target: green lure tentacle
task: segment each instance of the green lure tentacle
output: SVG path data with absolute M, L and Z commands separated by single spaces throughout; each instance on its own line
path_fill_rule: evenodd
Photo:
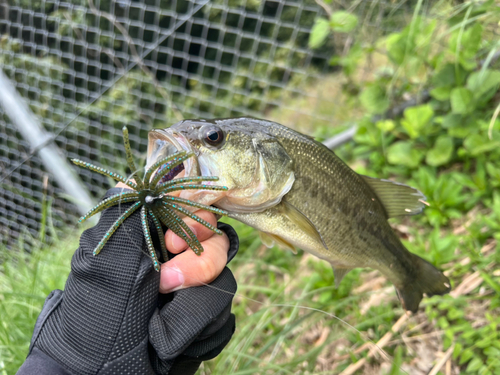
M 137 200 L 138 196 L 137 192 L 124 192 L 117 194 L 107 198 L 91 209 L 84 215 L 79 219 L 80 224 L 81 223 L 96 214 L 118 203 L 125 203 Z
M 184 152 L 180 152 L 182 153 L 172 155 L 171 157 L 166 158 L 164 164 L 165 162 L 169 162 L 168 166 L 162 170 L 154 177 L 149 186 L 155 186 L 158 184 L 162 177 L 163 177 L 167 174 L 174 168 L 182 163 L 189 158 L 193 156 L 193 153 L 191 153 L 185 154 Z M 178 156 L 180 154 L 183 156 Z M 163 164 L 163 163 L 160 163 L 160 165 Z
M 134 190 L 137 190 L 137 185 L 133 182 L 120 175 L 116 174 L 116 173 L 105 170 L 104 168 L 98 167 L 92 164 L 84 162 L 78 159 L 71 159 L 72 162 L 77 165 L 84 168 L 112 178 L 117 181 L 121 182 L 125 184 Z
M 165 235 L 160 222 L 155 213 L 155 209 L 151 210 L 148 211 L 148 212 L 152 219 L 157 230 L 158 235 L 161 247 L 162 254 L 163 258 L 163 261 L 167 262 L 169 258 L 168 253 L 166 249 L 165 239 Z
M 163 209 L 160 207 L 156 207 L 153 211 L 158 218 L 165 226 L 173 231 L 177 234 L 177 233 L 174 228 L 175 222 L 173 219 L 172 215 L 169 215 L 167 211 L 167 213 L 163 212 Z M 180 236 L 181 238 L 181 234 L 178 234 Z
M 223 216 L 227 216 L 227 212 L 221 209 L 212 206 L 208 206 L 203 204 L 188 200 L 183 198 L 171 196 L 167 195 L 162 198 L 163 201 L 170 201 L 179 203 L 194 207 L 214 213 Z
M 198 181 L 200 182 L 205 181 L 218 181 L 219 179 L 218 177 L 214 176 L 196 176 L 192 177 L 186 177 L 174 179 L 170 181 L 165 182 L 156 186 L 155 192 L 159 193 L 164 189 L 177 184 L 188 183 Z
M 155 270 L 157 271 L 161 270 L 157 259 L 155 250 L 153 244 L 149 228 L 147 211 L 148 211 L 146 207 L 142 205 L 141 212 L 141 220 L 146 243 L 151 257 L 152 258 Z
M 163 202 L 163 204 L 168 206 L 182 213 L 187 216 L 203 225 L 217 234 L 222 235 L 222 231 L 212 225 L 206 221 L 188 210 L 177 204 L 172 203 L 168 202 Z
M 122 130 L 123 132 L 124 144 L 126 155 L 127 162 L 129 167 L 131 171 L 132 177 L 135 181 L 137 185 L 138 189 L 142 190 L 144 187 L 143 181 L 141 179 L 138 174 L 137 169 L 133 160 L 133 157 L 130 145 L 128 133 L 128 129 L 125 125 Z
M 227 191 L 227 187 L 223 186 L 209 185 L 203 185 L 189 184 L 187 185 L 176 185 L 168 187 L 160 192 L 161 193 L 166 194 L 174 191 L 181 190 L 206 190 L 223 191 Z
M 165 175 L 169 173 L 172 169 L 186 160 L 190 157 L 183 151 L 164 158 L 160 160 L 155 163 L 146 171 L 144 179 L 145 187 L 150 189 L 150 186 L 156 186 L 157 182 Z M 170 164 L 158 173 L 152 181 L 150 181 L 153 173 L 160 167 L 164 164 L 174 161 L 174 162 Z
M 93 254 L 94 255 L 98 255 L 106 243 L 112 235 L 118 228 L 123 222 L 126 219 L 132 214 L 141 206 L 141 201 L 137 202 L 126 210 L 123 214 L 111 227 L 103 237 L 96 248 L 94 249 Z
M 171 215 L 173 219 L 172 218 L 171 228 L 178 236 L 185 240 L 189 247 L 199 256 L 204 250 L 201 244 L 196 236 L 189 227 L 180 217 L 175 214 L 172 215 L 172 209 L 165 207 L 161 210 L 163 216 Z
M 162 223 L 170 229 L 177 235 L 184 240 L 189 244 L 190 239 L 180 225 L 179 221 L 183 221 L 175 214 L 173 214 L 168 210 L 161 208 L 156 208 L 155 211 Z
M 187 239 L 186 241 L 189 247 L 194 251 L 196 255 L 201 255 L 201 254 L 204 250 L 204 249 L 196 236 L 189 227 L 181 218 L 177 217 L 176 219 L 177 225 L 178 223 L 187 235 Z

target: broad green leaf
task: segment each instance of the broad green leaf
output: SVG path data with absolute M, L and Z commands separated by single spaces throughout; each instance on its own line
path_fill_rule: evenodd
M 399 33 L 394 33 L 389 35 L 386 39 L 387 51 L 389 56 L 396 64 L 401 65 L 404 60 L 406 52 L 406 47 L 405 38 Z
M 441 126 L 446 129 L 448 129 L 448 135 L 459 138 L 463 138 L 468 135 L 471 131 L 470 126 L 466 126 L 469 124 L 465 120 L 463 116 L 458 114 L 448 113 L 446 116 L 442 117 Z
M 309 38 L 309 43 L 308 41 L 309 48 L 313 49 L 318 48 L 323 45 L 326 39 L 330 32 L 330 26 L 328 20 L 321 18 L 316 19 L 311 31 Z
M 500 182 L 500 168 L 494 164 L 490 162 L 489 161 L 486 165 L 486 170 L 488 173 L 488 174 L 490 177 L 498 182 Z
M 434 114 L 432 107 L 428 104 L 407 108 L 404 112 L 404 119 L 400 122 L 411 138 L 415 138 L 419 136 L 424 128 L 429 122 L 432 118 Z
M 366 52 L 362 47 L 360 43 L 355 43 L 349 50 L 346 56 L 334 56 L 330 61 L 330 65 L 334 66 L 337 65 L 342 65 L 344 73 L 348 76 L 356 72 L 357 67 L 359 62 L 364 56 Z
M 459 309 L 449 309 L 447 315 L 450 320 L 455 320 L 460 318 L 464 316 L 465 314 L 463 310 Z
M 465 126 L 458 126 L 460 127 L 450 128 L 448 130 L 448 135 L 451 137 L 458 138 L 462 139 L 466 137 L 471 133 L 471 129 Z
M 370 113 L 375 114 L 379 114 L 384 113 L 388 109 L 389 105 L 389 101 L 387 97 L 384 89 L 378 85 L 371 85 L 364 89 L 360 96 L 361 103 Z
M 395 165 L 401 165 L 406 166 L 410 168 L 416 168 L 423 157 L 423 152 L 413 147 L 413 143 L 404 141 L 400 141 L 391 145 L 387 150 L 387 158 L 389 163 Z
M 428 208 L 427 208 L 424 212 L 429 222 L 432 226 L 438 226 L 446 223 L 446 219 L 442 214 L 440 210 L 432 207 Z
M 455 114 L 450 112 L 442 118 L 441 126 L 447 130 L 449 136 L 462 139 L 469 135 L 470 133 L 475 131 L 477 128 L 474 122 L 464 116 L 459 114 Z
M 461 365 L 467 362 L 473 357 L 474 353 L 471 349 L 465 349 L 461 354 L 460 356 L 459 365 Z
M 476 1 L 469 3 L 465 6 L 461 7 L 459 11 L 455 12 L 447 19 L 447 23 L 451 26 L 459 25 L 465 21 L 473 19 L 473 17 L 482 15 L 492 10 L 492 5 L 494 5 L 496 0 L 487 0 L 485 1 Z M 466 14 L 470 14 L 468 18 L 466 18 Z
M 393 120 L 387 119 L 389 120 L 382 120 L 377 122 L 376 124 L 377 128 L 378 128 L 384 132 L 389 132 L 393 130 L 396 126 L 395 122 Z
M 456 343 L 456 344 L 453 351 L 452 357 L 453 359 L 457 359 L 460 354 L 461 354 L 463 347 L 460 343 Z
M 464 146 L 467 150 L 468 151 L 472 153 L 476 148 L 480 147 L 483 143 L 483 137 L 476 133 L 477 134 L 472 134 L 467 137 L 464 141 Z
M 447 317 L 441 316 L 443 317 L 438 318 L 437 323 L 437 325 L 443 329 L 444 329 L 448 328 L 450 323 L 448 321 L 446 318 Z
M 456 73 L 454 64 L 449 63 L 444 65 L 441 69 L 436 72 L 432 78 L 432 82 L 435 87 L 451 86 L 455 84 Z
M 477 65 L 476 60 L 472 58 L 467 59 L 463 57 L 461 57 L 459 58 L 460 66 L 463 67 L 466 71 L 470 71 L 469 72 L 475 69 L 476 69 Z
M 432 83 L 434 87 L 447 87 L 460 86 L 464 85 L 468 72 L 461 67 L 460 65 L 456 65 L 451 63 L 447 63 L 440 68 L 434 75 L 432 78 Z
M 446 164 L 451 158 L 453 154 L 453 140 L 448 135 L 442 135 L 437 138 L 433 148 L 427 152 L 426 159 L 426 164 L 433 166 L 440 166 Z
M 482 101 L 486 101 L 490 99 L 498 89 L 500 85 L 500 71 L 496 71 L 488 69 L 484 71 L 479 71 L 471 73 L 467 80 L 467 88 L 472 92 L 474 97 L 482 99 Z M 487 98 L 483 97 L 488 94 Z
M 468 29 L 464 33 L 461 42 L 464 53 L 464 58 L 474 58 L 481 45 L 481 39 L 483 31 L 483 28 L 480 22 L 476 22 L 473 26 Z
M 438 23 L 436 19 L 428 21 L 426 18 L 425 22 L 428 24 L 423 24 L 421 28 L 416 32 L 415 37 L 415 41 L 416 45 L 420 46 L 421 49 L 427 48 L 427 50 L 433 45 L 433 41 L 432 36 L 436 29 Z
M 483 362 L 480 358 L 476 357 L 474 357 L 470 362 L 467 367 L 466 372 L 468 373 L 477 371 L 478 369 L 482 367 L 483 363 Z
M 459 60 L 461 59 L 466 60 L 474 58 L 481 45 L 481 40 L 483 28 L 479 22 L 475 22 L 473 26 L 469 28 L 462 32 L 461 28 L 457 28 L 452 34 L 450 38 L 449 45 L 450 52 L 451 52 L 455 55 L 458 51 Z
M 500 350 L 492 346 L 489 347 L 484 349 L 484 353 L 488 356 L 497 357 L 495 358 L 500 358 Z
M 452 90 L 450 97 L 452 112 L 456 114 L 465 114 L 470 112 L 474 109 L 472 101 L 473 100 L 473 96 L 471 91 L 464 87 L 460 87 Z
M 491 335 L 490 337 L 486 337 L 478 341 L 476 341 L 475 345 L 479 348 L 486 348 L 491 346 L 493 338 L 492 340 Z M 486 273 L 486 276 L 485 281 L 489 277 Z M 491 282 L 491 277 L 490 280 Z M 497 292 L 498 294 L 498 291 Z
M 463 116 L 462 116 L 458 114 L 448 113 L 447 115 L 442 118 L 442 126 L 445 128 L 452 128 L 463 125 Z
M 451 88 L 449 87 L 438 87 L 430 91 L 430 95 L 437 100 L 442 101 L 444 101 L 449 100 L 451 92 Z
M 331 14 L 330 20 L 330 25 L 333 31 L 347 33 L 353 30 L 357 25 L 358 21 L 358 17 L 351 13 L 344 11 L 338 11 Z
M 423 25 L 422 18 L 416 16 L 409 25 L 404 28 L 400 33 L 394 33 L 389 35 L 386 39 L 386 44 L 389 57 L 398 65 L 402 65 L 408 57 L 412 57 L 421 60 L 421 57 L 414 53 L 416 46 L 416 40 L 421 31 Z M 419 46 L 419 50 L 421 50 L 423 46 Z
M 470 134 L 464 141 L 464 146 L 469 152 L 472 156 L 476 156 L 481 154 L 487 152 L 500 148 L 500 141 L 490 140 L 483 135 L 477 134 Z

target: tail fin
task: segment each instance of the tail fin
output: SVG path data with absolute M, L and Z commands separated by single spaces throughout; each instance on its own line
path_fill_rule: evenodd
M 416 278 L 397 290 L 398 295 L 405 309 L 414 313 L 418 310 L 419 304 L 423 297 L 424 292 L 427 296 L 438 295 L 442 295 L 451 291 L 451 285 L 449 279 L 440 271 L 430 263 L 419 257 L 413 254 L 414 258 L 414 263 L 418 273 Z

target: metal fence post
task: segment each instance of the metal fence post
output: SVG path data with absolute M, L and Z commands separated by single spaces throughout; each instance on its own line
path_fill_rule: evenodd
M 44 130 L 29 107 L 1 68 L 0 70 L 0 105 L 11 121 L 16 126 L 23 137 L 31 146 L 34 149 L 46 141 L 49 136 Z M 77 206 L 78 212 L 82 215 L 95 205 L 94 200 L 88 192 L 85 186 L 73 170 L 55 143 L 51 143 L 37 152 L 45 167 L 54 177 L 60 188 L 64 190 L 66 194 L 72 198 L 72 202 Z

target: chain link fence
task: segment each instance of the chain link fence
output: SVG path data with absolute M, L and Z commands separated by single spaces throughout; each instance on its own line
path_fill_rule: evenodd
M 34 114 L 36 126 L 55 141 L 38 142 L 36 150 L 21 132 L 15 120 L 0 107 L 0 242 L 9 247 L 21 237 L 26 244 L 55 235 L 65 224 L 74 223 L 79 214 L 75 201 L 54 179 L 38 152 L 41 147 L 54 148 L 67 160 L 74 157 L 126 174 L 121 129 L 127 124 L 137 159 L 145 160 L 147 132 L 153 128 L 166 127 L 184 118 L 208 118 L 246 115 L 271 118 L 278 112 L 288 114 L 286 125 L 295 127 L 298 122 L 315 122 L 327 127 L 336 125 L 335 114 L 328 110 L 338 98 L 326 88 L 315 89 L 315 84 L 334 71 L 329 61 L 352 42 L 351 37 L 334 37 L 319 50 L 308 49 L 308 39 L 316 18 L 326 15 L 326 5 L 320 0 L 293 1 L 219 0 L 211 1 L 163 0 L 0 0 L 0 67 Z M 406 17 L 410 17 L 417 1 L 373 0 L 339 1 L 328 4 L 335 9 L 349 9 L 357 14 L 365 31 L 360 37 L 368 38 L 404 25 Z M 72 166 L 66 161 L 66 166 L 77 173 L 93 197 L 97 199 L 111 184 L 105 177 Z M 297 100 L 311 101 L 311 105 L 297 105 Z M 393 24 L 400 14 L 401 25 Z M 392 23 L 386 23 L 388 14 Z

